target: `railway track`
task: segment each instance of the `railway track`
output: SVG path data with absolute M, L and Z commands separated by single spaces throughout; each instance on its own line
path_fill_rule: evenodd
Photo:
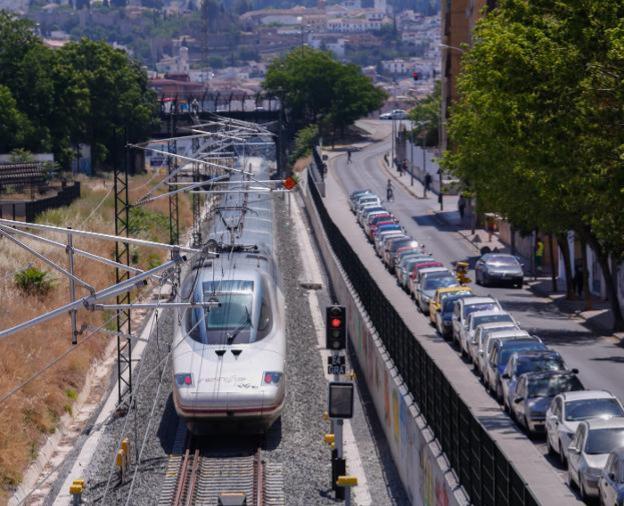
M 283 479 L 281 465 L 265 462 L 259 446 L 246 455 L 212 455 L 210 447 L 203 448 L 190 437 L 187 437 L 184 453 L 170 455 L 158 502 L 159 506 L 218 506 L 225 504 L 252 506 L 284 506 Z

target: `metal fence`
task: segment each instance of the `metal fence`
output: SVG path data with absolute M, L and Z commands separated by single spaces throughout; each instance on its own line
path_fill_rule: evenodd
M 308 172 L 308 185 L 332 248 L 352 284 L 390 356 L 449 460 L 472 503 L 478 506 L 533 506 L 538 504 L 526 484 L 461 398 L 397 313 L 341 232 L 329 215 L 311 176 Z

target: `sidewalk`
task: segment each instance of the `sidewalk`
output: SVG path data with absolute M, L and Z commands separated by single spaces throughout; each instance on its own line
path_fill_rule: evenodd
M 557 279 L 558 291 L 552 291 L 552 282 L 550 277 L 541 277 L 535 280 L 530 276 L 526 276 L 525 282 L 530 290 L 536 295 L 550 299 L 562 313 L 583 319 L 587 328 L 601 335 L 613 335 L 620 340 L 624 340 L 624 333 L 613 333 L 613 319 L 611 314 L 609 302 L 592 296 L 590 303 L 590 309 L 585 310 L 585 300 L 566 300 L 565 280 Z M 444 210 L 436 209 L 437 198 L 431 200 L 431 211 L 437 220 L 451 227 L 473 247 L 476 253 L 480 254 L 483 248 L 487 247 L 491 250 L 497 250 L 503 253 L 511 253 L 510 247 L 503 243 L 496 233 L 490 235 L 485 229 L 476 228 L 474 232 L 468 227 L 466 221 L 462 222 L 457 206 L 458 196 L 445 195 L 443 199 L 444 203 Z M 404 187 L 414 198 L 423 199 L 423 186 L 418 180 L 414 179 L 414 186 L 411 186 L 410 175 L 399 176 L 397 171 L 390 168 L 381 156 L 380 163 L 387 174 Z M 530 265 L 529 259 L 519 257 L 524 265 Z

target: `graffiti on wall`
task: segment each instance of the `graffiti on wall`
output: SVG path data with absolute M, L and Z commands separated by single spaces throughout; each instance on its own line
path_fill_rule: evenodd
M 431 460 L 433 458 L 428 455 L 427 445 L 423 445 L 420 450 L 421 486 L 421 494 L 423 506 L 449 506 L 449 501 L 447 491 L 441 479 L 433 469 L 434 465 L 437 469 L 437 464 Z

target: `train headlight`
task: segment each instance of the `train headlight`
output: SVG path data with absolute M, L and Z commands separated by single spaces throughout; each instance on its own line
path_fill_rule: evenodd
M 192 379 L 192 375 L 189 373 L 181 373 L 175 375 L 175 381 L 177 386 L 182 387 L 187 386 L 191 386 L 193 383 Z
M 269 372 L 265 372 L 264 371 L 262 383 L 266 385 L 278 385 L 280 382 L 283 375 L 284 374 L 280 372 L 276 372 L 268 371 Z

